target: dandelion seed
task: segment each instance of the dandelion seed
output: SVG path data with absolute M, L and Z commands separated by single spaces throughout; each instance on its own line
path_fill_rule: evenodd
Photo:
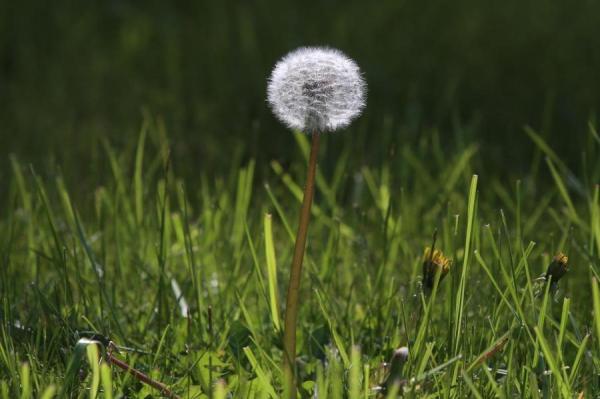
M 276 65 L 269 80 L 268 89 L 268 101 L 276 117 L 289 127 L 307 133 L 333 131 L 348 126 L 362 111 L 365 105 L 366 84 L 356 63 L 338 50 L 329 48 L 311 47 L 304 47 L 293 51 L 282 58 Z

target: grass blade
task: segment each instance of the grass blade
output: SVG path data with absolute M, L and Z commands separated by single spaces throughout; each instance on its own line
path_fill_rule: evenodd
M 278 289 L 277 268 L 272 227 L 272 218 L 270 214 L 265 214 L 264 219 L 265 250 L 267 266 L 267 278 L 269 294 L 269 301 L 271 313 L 271 317 L 276 331 L 281 331 L 281 327 L 279 309 L 279 296 Z
M 456 300 L 454 316 L 453 351 L 455 355 L 459 354 L 461 347 L 462 335 L 462 327 L 464 308 L 465 295 L 467 284 L 467 280 L 469 268 L 469 263 L 471 251 L 471 245 L 473 229 L 476 213 L 477 183 L 478 179 L 478 175 L 473 175 L 471 181 L 468 200 L 467 217 L 467 226 L 465 238 L 465 244 L 464 255 L 458 289 L 456 296 Z

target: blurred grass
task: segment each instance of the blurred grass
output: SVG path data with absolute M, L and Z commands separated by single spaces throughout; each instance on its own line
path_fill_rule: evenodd
M 132 1 L 74 2 L 1 2 L 0 11 L 0 178 L 6 180 L 9 174 L 6 154 L 13 153 L 47 173 L 66 175 L 81 182 L 84 189 L 92 189 L 106 172 L 101 142 L 107 137 L 117 150 L 133 147 L 145 114 L 157 115 L 171 139 L 172 158 L 182 176 L 192 178 L 200 170 L 223 171 L 228 165 L 230 152 L 263 165 L 275 158 L 287 162 L 291 158 L 288 133 L 275 121 L 265 103 L 265 82 L 276 59 L 297 46 L 323 44 L 339 47 L 359 62 L 369 85 L 368 108 L 352 131 L 356 146 L 352 154 L 373 163 L 383 159 L 389 144 L 415 143 L 423 129 L 437 127 L 446 133 L 439 137 L 444 148 L 453 142 L 478 143 L 493 171 L 518 174 L 530 170 L 531 156 L 537 153 L 529 140 L 521 134 L 523 125 L 531 125 L 569 163 L 577 163 L 587 128 L 585 122 L 599 110 L 600 30 L 596 16 L 600 14 L 600 5 L 596 1 L 568 2 L 536 0 L 495 3 L 470 0 L 423 2 L 386 0 L 370 5 L 357 1 L 332 1 L 296 4 L 258 0 L 250 2 L 137 3 Z

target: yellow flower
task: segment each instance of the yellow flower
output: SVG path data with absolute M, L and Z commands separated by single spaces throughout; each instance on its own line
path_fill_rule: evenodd
M 545 279 L 553 283 L 557 283 L 568 271 L 568 257 L 560 251 L 558 254 L 553 257 L 552 261 L 548 267 L 545 275 Z
M 436 274 L 439 270 L 440 276 L 439 281 L 441 282 L 450 270 L 452 262 L 439 250 L 435 249 L 431 253 L 431 248 L 427 247 L 424 252 L 423 261 L 423 285 L 429 289 L 433 289 Z

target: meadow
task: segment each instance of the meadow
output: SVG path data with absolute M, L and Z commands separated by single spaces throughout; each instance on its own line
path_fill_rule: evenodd
M 301 397 L 336 398 L 414 397 L 591 398 L 600 394 L 600 138 L 593 123 L 589 123 L 579 164 L 566 165 L 560 151 L 530 127 L 516 133 L 535 148 L 528 168 L 515 180 L 489 167 L 477 141 L 464 140 L 443 144 L 444 131 L 424 128 L 413 142 L 401 143 L 391 132 L 373 144 L 383 156 L 375 163 L 359 157 L 351 131 L 324 136 L 303 274 L 298 331 L 298 375 Z M 148 117 L 131 145 L 115 148 L 109 139 L 102 141 L 97 158 L 104 169 L 83 187 L 60 172 L 11 156 L 5 204 L 0 221 L 0 398 L 60 397 L 145 398 L 162 396 L 160 390 L 117 366 L 122 361 L 181 398 L 278 398 L 282 391 L 282 314 L 310 142 L 305 134 L 285 132 L 293 151 L 289 162 L 258 162 L 235 151 L 222 171 L 199 168 L 186 180 L 170 150 L 173 145 L 158 119 Z M 451 260 L 450 272 L 428 289 L 423 283 L 424 250 L 435 241 L 435 246 Z M 568 256 L 568 272 L 554 285 L 543 277 L 557 252 Z M 394 351 L 407 346 L 407 359 Z

